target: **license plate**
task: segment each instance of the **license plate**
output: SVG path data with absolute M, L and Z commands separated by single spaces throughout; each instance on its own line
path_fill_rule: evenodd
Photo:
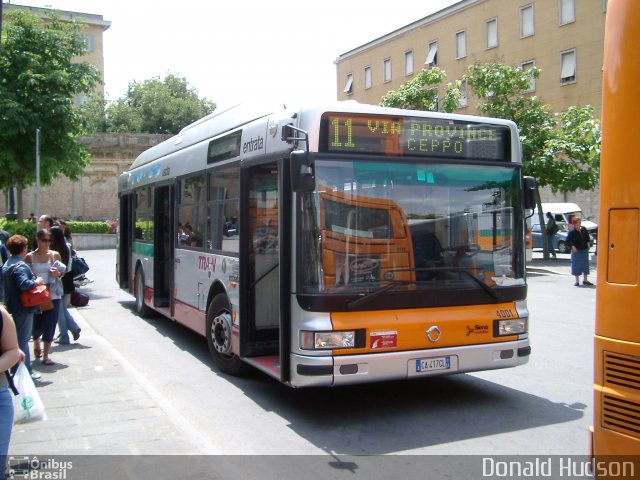
M 446 370 L 451 369 L 451 356 L 445 356 L 443 357 L 437 357 L 421 359 L 416 359 L 416 372 L 426 372 L 431 371 Z

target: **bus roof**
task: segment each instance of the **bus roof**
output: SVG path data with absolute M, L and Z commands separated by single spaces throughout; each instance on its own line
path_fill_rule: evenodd
M 277 113 L 287 115 L 287 109 L 285 105 L 239 104 L 219 112 L 215 112 L 183 128 L 178 134 L 151 148 L 141 153 L 132 164 L 129 171 L 200 142 L 233 130 L 254 121 Z M 482 123 L 487 122 L 492 124 L 503 125 L 517 131 L 515 123 L 509 120 L 485 117 L 427 111 L 419 111 L 365 104 L 360 103 L 352 100 L 332 102 L 325 104 L 290 110 L 291 119 L 297 116 L 316 119 L 324 112 L 336 112 L 393 115 L 411 117 L 424 117 Z M 517 149 L 521 149 L 519 140 L 516 135 L 514 144 Z M 316 122 L 312 119 L 311 124 Z
M 216 136 L 283 109 L 284 106 L 273 106 L 249 104 L 238 104 L 222 111 L 213 113 L 186 126 L 176 135 L 153 147 L 143 152 L 138 156 L 129 169 L 132 170 L 177 151 L 188 147 L 208 138 Z

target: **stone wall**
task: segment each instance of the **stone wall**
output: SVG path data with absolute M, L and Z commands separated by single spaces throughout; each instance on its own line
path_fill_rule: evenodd
M 82 178 L 75 183 L 62 175 L 50 185 L 41 187 L 40 213 L 66 219 L 93 220 L 104 220 L 118 217 L 117 186 L 118 176 L 127 169 L 140 153 L 170 137 L 170 135 L 144 134 L 96 134 L 78 138 L 79 143 L 88 147 L 91 154 L 91 162 Z M 35 187 L 29 187 L 23 191 L 23 207 L 25 219 L 35 209 Z M 0 213 L 4 216 L 6 204 L 2 202 Z

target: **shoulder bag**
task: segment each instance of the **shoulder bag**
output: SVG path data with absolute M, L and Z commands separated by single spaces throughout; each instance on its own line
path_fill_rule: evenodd
M 83 275 L 89 271 L 89 267 L 85 259 L 74 254 L 72 257 L 71 272 L 73 278 Z
M 20 292 L 20 298 L 22 306 L 27 308 L 39 306 L 42 311 L 49 310 L 53 308 L 49 291 L 45 285 L 38 285 L 29 290 L 23 291 Z M 22 263 L 27 264 L 23 262 L 19 262 L 13 268 L 12 273 L 15 273 L 15 269 Z

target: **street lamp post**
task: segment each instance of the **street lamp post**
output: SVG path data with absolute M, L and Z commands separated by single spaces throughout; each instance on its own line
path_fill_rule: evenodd
M 36 178 L 35 201 L 35 216 L 37 220 L 40 216 L 40 161 L 40 128 L 36 128 L 36 163 L 35 167 L 36 173 Z

